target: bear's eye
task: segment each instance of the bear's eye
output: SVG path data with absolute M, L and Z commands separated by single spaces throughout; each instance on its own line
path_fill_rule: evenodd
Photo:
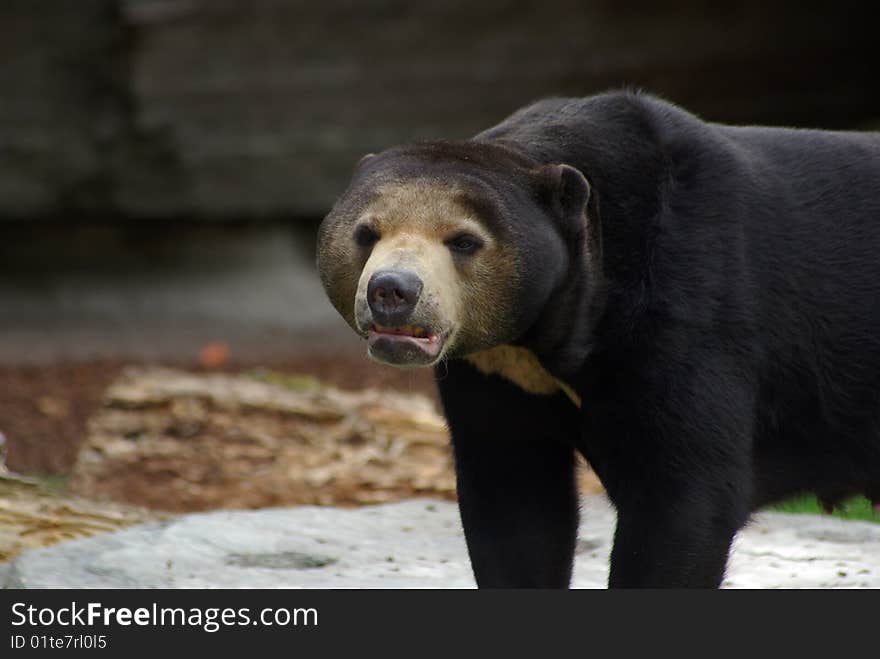
M 355 229 L 354 236 L 355 243 L 362 247 L 372 247 L 379 239 L 378 233 L 370 227 L 362 224 Z
M 472 254 L 482 247 L 482 241 L 478 238 L 469 234 L 459 234 L 447 240 L 445 243 L 450 250 L 456 253 L 469 255 Z

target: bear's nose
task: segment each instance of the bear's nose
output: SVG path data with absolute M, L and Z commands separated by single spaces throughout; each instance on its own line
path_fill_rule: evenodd
M 380 271 L 373 274 L 369 282 L 367 291 L 368 303 L 376 323 L 391 326 L 403 324 L 407 321 L 418 301 L 422 288 L 422 282 L 418 276 L 409 271 Z

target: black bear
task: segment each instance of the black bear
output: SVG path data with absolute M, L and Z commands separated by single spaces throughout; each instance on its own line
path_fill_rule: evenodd
M 654 96 L 629 91 L 537 102 L 470 140 L 417 142 L 363 158 L 350 185 L 320 227 L 318 265 L 324 287 L 337 310 L 367 342 L 370 357 L 393 365 L 433 367 L 453 441 L 461 516 L 475 578 L 480 587 L 566 587 L 570 581 L 578 520 L 574 452 L 581 452 L 600 478 L 618 514 L 608 582 L 611 587 L 719 587 L 733 537 L 758 507 L 804 492 L 814 492 L 827 504 L 860 493 L 880 502 L 880 135 L 712 124 Z

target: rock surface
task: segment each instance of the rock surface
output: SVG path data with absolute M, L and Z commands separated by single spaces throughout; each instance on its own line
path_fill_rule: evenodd
M 218 512 L 184 515 L 165 522 L 151 523 L 96 537 L 76 540 L 24 553 L 0 571 L 0 583 L 12 588 L 196 588 L 201 587 L 290 588 L 468 588 L 474 586 L 455 504 L 412 499 L 406 502 L 356 509 L 306 507 L 245 512 Z M 762 513 L 737 538 L 725 587 L 768 588 L 880 587 L 880 525 L 809 516 Z M 607 563 L 615 515 L 603 497 L 586 497 L 573 586 L 581 588 L 603 588 L 607 575 Z
M 221 338 L 231 346 L 233 358 L 269 362 L 318 349 L 327 352 L 343 350 L 365 355 L 360 341 L 328 301 L 319 281 L 314 258 L 315 235 L 312 230 L 271 223 L 235 226 L 187 223 L 129 226 L 102 224 L 84 227 L 72 222 L 65 225 L 0 224 L 5 240 L 0 240 L 0 262 L 5 270 L 0 280 L 0 363 L 38 363 L 100 359 L 171 360 L 191 359 L 207 342 Z

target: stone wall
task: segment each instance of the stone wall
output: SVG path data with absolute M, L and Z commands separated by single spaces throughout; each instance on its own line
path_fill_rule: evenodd
M 720 3 L 685 0 L 670 3 L 554 0 L 435 0 L 431 3 L 277 0 L 6 0 L 0 6 L 0 199 L 0 218 L 83 217 L 155 218 L 181 217 L 206 219 L 321 216 L 342 189 L 358 156 L 403 140 L 430 137 L 464 137 L 496 122 L 521 104 L 549 94 L 583 95 L 625 83 L 656 91 L 712 120 L 848 127 L 880 114 L 880 85 L 876 84 L 877 56 L 864 3 L 825 3 L 821 12 L 802 2 L 753 0 Z

